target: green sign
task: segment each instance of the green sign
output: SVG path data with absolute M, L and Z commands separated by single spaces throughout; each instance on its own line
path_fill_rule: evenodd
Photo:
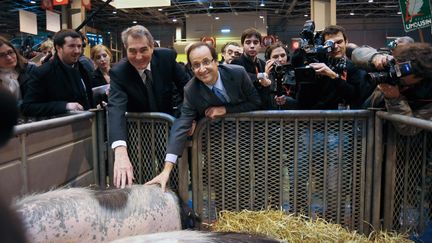
M 432 25 L 432 19 L 429 0 L 399 0 L 400 4 L 400 8 L 402 16 L 404 27 L 405 32 L 407 32 L 426 27 Z

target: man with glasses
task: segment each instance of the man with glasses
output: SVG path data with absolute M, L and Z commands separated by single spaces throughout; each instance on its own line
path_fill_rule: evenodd
M 174 88 L 174 84 L 182 97 L 183 86 L 188 82 L 188 77 L 183 69 L 176 61 L 176 54 L 173 50 L 164 48 L 154 48 L 154 40 L 150 32 L 144 27 L 140 25 L 136 25 L 126 29 L 122 33 L 122 41 L 127 53 L 127 58 L 123 59 L 110 69 L 110 93 L 108 99 L 108 112 L 110 140 L 111 147 L 114 151 L 114 186 L 123 188 L 126 184 L 131 185 L 133 177 L 133 170 L 127 150 L 126 137 L 127 139 L 125 112 L 161 112 L 172 114 L 174 105 L 173 98 L 175 93 Z
M 236 42 L 228 42 L 222 46 L 221 51 L 222 58 L 221 64 L 229 64 L 231 63 L 233 59 L 238 58 L 242 55 L 243 51 L 242 47 Z
M 167 152 L 164 169 L 161 173 L 146 184 L 161 184 L 163 190 L 165 190 L 170 173 L 174 166 L 179 155 L 181 155 L 184 149 L 188 133 L 192 125 L 193 121 L 205 117 L 212 119 L 230 113 L 235 113 L 255 110 L 260 107 L 261 102 L 256 90 L 253 86 L 249 77 L 243 67 L 235 65 L 218 65 L 216 52 L 214 48 L 207 45 L 206 43 L 199 42 L 194 44 L 187 50 L 187 57 L 195 77 L 190 80 L 184 89 L 184 99 L 180 118 L 176 119 L 171 129 L 168 143 Z

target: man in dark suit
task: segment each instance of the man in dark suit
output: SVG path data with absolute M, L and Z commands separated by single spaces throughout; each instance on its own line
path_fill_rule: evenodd
M 175 60 L 176 54 L 172 49 L 160 48 L 154 49 L 154 40 L 150 32 L 144 27 L 140 25 L 136 25 L 126 29 L 122 33 L 122 40 L 127 53 L 127 59 L 123 59 L 110 70 L 110 91 L 108 99 L 108 112 L 110 139 L 111 146 L 114 151 L 115 156 L 114 167 L 114 185 L 118 187 L 124 187 L 126 183 L 132 185 L 133 173 L 132 166 L 127 151 L 126 136 L 126 125 L 125 112 L 161 112 L 172 114 L 174 105 L 173 98 L 175 85 L 182 97 L 183 86 L 188 82 L 188 77 L 181 66 Z
M 23 99 L 22 110 L 23 114 L 27 116 L 51 116 L 65 113 L 72 111 L 86 110 L 90 108 L 92 103 L 91 76 L 78 61 L 82 51 L 82 43 L 81 36 L 75 30 L 69 29 L 65 29 L 56 33 L 54 37 L 54 44 L 56 51 L 54 58 L 36 69 L 33 73 L 33 78 L 29 81 L 28 89 Z
M 164 168 L 161 173 L 146 184 L 153 184 L 157 183 L 161 184 L 163 191 L 165 189 L 170 173 L 176 162 L 178 156 L 182 154 L 186 141 L 188 133 L 194 120 L 204 117 L 212 119 L 218 116 L 222 116 L 228 113 L 234 113 L 250 111 L 258 109 L 261 105 L 261 101 L 251 81 L 244 68 L 237 65 L 222 65 L 218 66 L 217 55 L 215 49 L 202 42 L 198 42 L 193 44 L 188 50 L 187 55 L 190 64 L 195 75 L 184 88 L 184 99 L 180 117 L 174 123 L 173 127 L 171 128 Z

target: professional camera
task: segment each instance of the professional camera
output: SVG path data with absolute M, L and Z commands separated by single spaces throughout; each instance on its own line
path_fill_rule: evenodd
M 286 86 L 294 88 L 296 81 L 295 83 L 294 69 L 291 64 L 282 64 L 276 61 L 275 61 L 272 66 L 271 72 L 270 73 L 276 83 L 276 90 L 274 90 L 274 91 L 278 97 L 279 96 L 283 95 L 284 91 L 284 86 Z M 284 77 L 286 76 L 287 78 Z
M 321 54 L 326 54 L 330 52 L 334 49 L 334 42 L 331 40 L 324 41 L 323 37 L 320 32 L 315 32 L 315 25 L 314 21 L 310 20 L 309 20 L 307 21 L 306 21 L 300 34 L 301 38 L 300 48 L 303 50 L 306 55 L 313 56 Z
M 399 85 L 400 83 L 400 78 L 414 73 L 410 61 L 400 63 L 396 63 L 394 59 L 392 59 L 389 63 L 387 69 L 386 67 L 386 71 L 380 72 L 370 72 L 369 75 L 370 79 L 373 83 L 377 85 L 383 83 L 384 83 L 392 85 Z
M 331 40 L 324 41 L 324 39 L 320 32 L 315 32 L 315 23 L 311 20 L 306 21 L 300 34 L 301 37 L 300 48 L 295 51 L 292 58 L 292 64 L 295 68 L 295 76 L 297 84 L 308 83 L 314 83 L 316 78 L 314 74 L 314 69 L 308 66 L 311 63 L 327 63 L 328 59 L 327 54 L 334 50 L 335 43 Z

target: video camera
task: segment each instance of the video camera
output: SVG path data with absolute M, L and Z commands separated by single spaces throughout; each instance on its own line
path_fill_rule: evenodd
M 315 32 L 315 23 L 311 20 L 306 21 L 300 34 L 301 38 L 300 44 L 300 48 L 306 57 L 306 61 L 309 63 L 316 62 L 322 62 L 326 59 L 326 54 L 331 52 L 334 48 L 334 42 L 331 40 L 324 41 L 324 39 L 320 32 Z
M 327 53 L 330 53 L 334 48 L 334 42 L 331 40 L 324 41 L 323 37 L 320 32 L 315 32 L 315 23 L 311 20 L 306 21 L 300 34 L 301 39 L 300 43 L 300 47 L 294 54 L 292 64 L 281 64 L 277 62 L 274 63 L 271 73 L 277 83 L 275 94 L 280 95 L 283 93 L 282 85 L 295 86 L 300 83 L 307 84 L 314 83 L 316 78 L 314 69 L 308 66 L 309 63 L 322 62 L 327 62 Z M 283 84 L 284 76 L 288 73 L 287 77 Z
M 414 73 L 410 61 L 400 63 L 396 63 L 396 62 L 393 58 L 389 63 L 386 69 L 386 71 L 378 72 L 372 72 L 368 73 L 369 77 L 372 82 L 373 83 L 377 85 L 383 83 L 389 84 L 392 85 L 399 85 L 400 83 L 400 78 Z

